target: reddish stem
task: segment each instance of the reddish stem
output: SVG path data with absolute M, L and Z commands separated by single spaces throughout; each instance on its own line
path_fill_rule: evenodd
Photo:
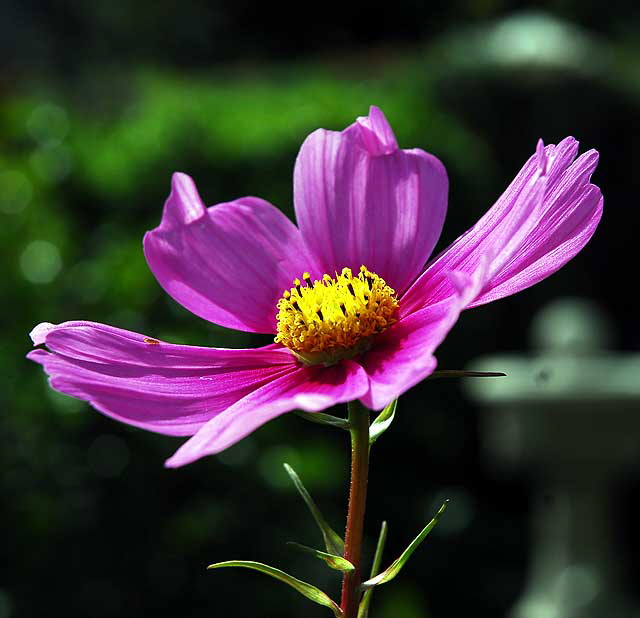
M 366 502 L 369 456 L 369 411 L 357 401 L 348 403 L 352 453 L 351 478 L 348 513 L 345 536 L 345 550 L 344 557 L 354 565 L 355 570 L 345 573 L 343 580 L 341 606 L 345 618 L 357 618 L 359 604 L 361 597 L 360 585 L 361 581 L 361 559 L 364 521 Z

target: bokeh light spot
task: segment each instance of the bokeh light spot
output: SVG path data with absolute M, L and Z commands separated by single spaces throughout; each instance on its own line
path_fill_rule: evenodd
M 44 181 L 50 184 L 55 184 L 61 182 L 68 175 L 72 168 L 72 155 L 70 150 L 67 146 L 54 141 L 46 142 L 36 149 L 31 156 L 30 161 L 31 166 L 36 174 Z
M 32 185 L 27 176 L 20 172 L 12 170 L 0 171 L 0 211 L 8 214 L 12 214 L 20 212 L 30 203 L 33 193 Z
M 446 499 L 450 500 L 446 513 L 440 519 L 434 531 L 436 534 L 446 536 L 453 536 L 461 533 L 469 527 L 475 515 L 475 505 L 472 497 L 466 489 L 458 487 L 450 487 L 439 492 L 435 498 L 430 501 L 429 512 L 434 514 Z
M 62 267 L 62 260 L 58 249 L 53 243 L 43 240 L 33 240 L 24 250 L 20 258 L 20 267 L 25 278 L 32 283 L 39 284 L 50 283 L 58 274 Z
M 69 129 L 69 120 L 67 112 L 61 107 L 53 103 L 47 102 L 36 106 L 27 121 L 27 129 L 29 133 L 36 141 L 40 142 L 61 141 L 67 136 Z
M 291 485 L 291 481 L 285 472 L 283 467 L 283 463 L 288 463 L 296 470 L 300 469 L 301 462 L 301 458 L 298 452 L 294 449 L 285 445 L 277 445 L 265 450 L 260 459 L 258 465 L 259 472 L 263 478 L 271 487 L 280 489 L 287 488 Z

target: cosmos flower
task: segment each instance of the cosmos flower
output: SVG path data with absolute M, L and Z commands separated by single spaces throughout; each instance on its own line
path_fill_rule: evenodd
M 463 310 L 513 294 L 544 279 L 570 260 L 590 239 L 602 215 L 602 192 L 589 182 L 599 156 L 593 149 L 576 158 L 579 143 L 569 136 L 557 145 L 540 144 L 506 191 L 475 226 L 427 264 L 442 229 L 447 205 L 448 179 L 440 160 L 419 149 L 401 150 L 382 111 L 373 106 L 368 114 L 341 132 L 318 129 L 303 142 L 294 169 L 294 199 L 297 227 L 270 203 L 252 196 L 206 208 L 190 176 L 176 172 L 160 225 L 143 238 L 147 262 L 162 287 L 179 303 L 198 316 L 228 328 L 275 335 L 274 343 L 257 349 L 225 349 L 177 345 L 102 324 L 80 321 L 38 325 L 31 334 L 35 348 L 28 357 L 43 366 L 54 389 L 85 401 L 104 414 L 143 429 L 176 436 L 191 436 L 166 463 L 173 468 L 225 449 L 271 419 L 297 408 L 311 413 L 358 398 L 369 409 L 381 409 L 436 369 L 434 353 Z

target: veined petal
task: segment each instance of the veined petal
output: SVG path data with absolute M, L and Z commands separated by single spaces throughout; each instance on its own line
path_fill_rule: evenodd
M 437 361 L 433 354 L 457 320 L 460 313 L 484 286 L 488 275 L 488 260 L 482 259 L 473 275 L 462 272 L 448 273 L 451 294 L 437 303 L 415 312 L 401 319 L 378 337 L 373 348 L 363 356 L 360 362 L 370 379 L 370 389 L 361 399 L 362 403 L 371 409 L 378 410 L 383 408 L 400 395 L 432 373 L 436 369 Z
M 293 279 L 308 270 L 316 277 L 323 275 L 315 269 L 298 229 L 274 206 L 259 198 L 247 197 L 205 208 L 190 177 L 176 173 L 173 178 L 171 194 L 166 202 L 161 225 L 145 235 L 144 246 L 147 262 L 161 285 L 175 300 L 200 317 L 220 325 L 240 330 L 268 333 L 275 333 L 276 304 L 284 289 L 289 288 Z
M 87 401 L 100 412 L 128 424 L 168 435 L 192 435 L 209 420 L 248 394 L 275 379 L 295 370 L 297 366 L 288 351 L 274 345 L 256 349 L 219 349 L 168 344 L 133 332 L 91 322 L 67 322 L 59 325 L 41 324 L 31 333 L 35 345 L 45 345 L 47 349 L 35 349 L 27 357 L 42 365 L 49 376 L 51 386 L 62 393 Z
M 342 132 L 317 130 L 304 141 L 297 159 L 294 174 L 294 197 L 297 220 L 303 237 L 326 273 L 340 272 L 345 266 L 357 271 L 362 264 L 380 276 L 400 294 L 421 271 L 440 235 L 446 211 L 448 182 L 445 169 L 437 158 L 419 149 L 399 150 L 391 128 L 380 110 L 372 106 L 369 117 L 361 118 Z
M 299 409 L 310 412 L 316 412 L 336 404 L 353 400 L 362 396 L 368 389 L 368 378 L 361 366 L 351 361 L 343 361 L 339 364 L 331 367 L 316 366 L 301 367 L 266 384 L 248 395 L 211 420 L 180 448 L 165 464 L 169 467 L 179 467 L 207 455 L 218 453 L 235 443 L 268 421 L 290 410 Z
M 579 180 L 580 170 L 594 169 L 598 159 L 598 152 L 590 151 L 581 156 L 563 176 L 560 183 L 545 198 L 545 209 L 537 218 L 535 227 L 529 235 L 526 242 L 510 254 L 507 262 L 493 276 L 478 298 L 470 306 L 477 306 L 515 293 L 537 283 L 557 271 L 581 250 L 594 234 L 602 216 L 603 200 L 601 190 L 596 186 L 587 182 L 581 185 Z
M 578 146 L 577 141 L 570 137 L 557 144 L 538 148 L 494 206 L 470 229 L 434 260 L 403 298 L 402 307 L 404 315 L 448 295 L 448 283 L 443 274 L 451 269 L 470 272 L 484 254 L 492 257 L 491 274 L 484 288 L 469 306 L 477 306 L 517 292 L 538 282 L 555 272 L 579 252 L 593 235 L 602 214 L 602 196 L 599 188 L 589 182 L 598 160 L 598 152 L 590 150 L 574 161 Z

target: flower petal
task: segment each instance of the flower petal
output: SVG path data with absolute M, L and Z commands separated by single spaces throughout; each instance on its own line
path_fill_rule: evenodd
M 488 261 L 483 259 L 473 274 L 458 272 L 449 273 L 451 295 L 435 304 L 413 313 L 398 321 L 376 339 L 374 347 L 362 357 L 361 363 L 370 378 L 370 389 L 361 400 L 364 405 L 375 410 L 382 409 L 400 395 L 432 373 L 438 363 L 433 354 L 457 320 L 461 311 L 475 297 L 485 284 L 488 274 Z
M 573 162 L 578 148 L 578 142 L 569 136 L 557 145 L 539 146 L 536 154 L 531 157 L 502 196 L 477 224 L 457 240 L 431 263 L 405 296 L 401 305 L 405 314 L 438 300 L 448 294 L 448 284 L 443 274 L 452 269 L 468 272 L 474 268 L 483 254 L 492 256 L 491 275 L 484 288 L 470 306 L 476 306 L 513 294 L 538 282 L 555 272 L 579 252 L 593 235 L 602 214 L 602 196 L 599 188 L 589 182 L 598 160 L 598 153 L 593 150 L 586 152 Z
M 293 279 L 308 270 L 315 276 L 321 276 L 310 259 L 299 231 L 277 208 L 265 201 L 254 197 L 247 197 L 205 208 L 190 177 L 176 172 L 173 177 L 171 194 L 166 202 L 161 225 L 145 235 L 144 246 L 147 262 L 161 285 L 175 300 L 200 317 L 224 326 L 240 330 L 269 333 L 275 332 L 276 304 L 284 289 L 291 287 Z
M 297 158 L 294 175 L 294 198 L 297 221 L 306 243 L 315 254 L 326 273 L 339 272 L 345 266 L 357 271 L 362 264 L 380 276 L 400 294 L 421 271 L 440 235 L 446 211 L 448 183 L 445 169 L 437 158 L 421 150 L 399 150 L 392 131 L 382 112 L 373 106 L 368 117 L 359 119 L 342 132 L 317 130 L 306 139 Z
M 370 154 L 378 156 L 385 154 L 392 154 L 398 150 L 398 145 L 394 134 L 386 118 L 381 110 L 375 106 L 371 106 L 369 116 L 365 117 L 358 117 L 356 122 L 360 129 L 359 133 L 359 137 L 364 147 Z
M 368 389 L 368 379 L 366 374 L 356 362 L 344 361 L 340 364 L 330 367 L 315 366 L 311 367 L 300 367 L 296 370 L 264 385 L 233 405 L 210 421 L 180 448 L 165 464 L 169 467 L 179 467 L 204 456 L 217 453 L 237 442 L 266 422 L 284 413 L 294 409 L 301 409 L 310 412 L 316 412 L 331 406 L 356 399 L 364 394 Z
M 297 365 L 288 351 L 275 345 L 257 349 L 233 350 L 173 345 L 135 333 L 96 323 L 78 321 L 58 325 L 40 324 L 31 334 L 36 345 L 46 345 L 47 349 L 35 349 L 27 357 L 44 366 L 53 388 L 65 394 L 87 401 L 102 413 L 128 424 L 152 431 L 172 435 L 192 435 L 210 419 L 256 389 L 279 377 L 296 369 Z

